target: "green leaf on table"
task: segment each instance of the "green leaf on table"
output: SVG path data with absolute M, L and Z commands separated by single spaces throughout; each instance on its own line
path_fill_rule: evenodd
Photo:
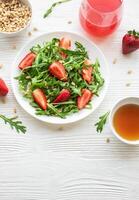
M 12 129 L 15 129 L 19 134 L 20 132 L 25 134 L 26 132 L 26 128 L 22 123 L 22 122 L 16 119 L 19 117 L 15 117 L 9 118 L 3 115 L 0 115 L 0 118 L 4 120 L 5 124 L 9 124 Z
M 51 5 L 51 6 L 46 12 L 43 17 L 45 18 L 49 16 L 52 12 L 55 7 L 61 4 L 72 0 L 62 0 L 57 2 L 56 2 Z
M 109 111 L 103 115 L 99 117 L 99 121 L 95 124 L 97 132 L 100 133 L 102 132 L 104 127 L 106 123 L 110 112 Z

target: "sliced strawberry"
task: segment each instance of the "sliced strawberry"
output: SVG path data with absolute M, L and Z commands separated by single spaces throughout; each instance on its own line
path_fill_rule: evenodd
M 63 64 L 58 61 L 53 63 L 52 63 L 49 68 L 50 73 L 54 76 L 60 80 L 65 81 L 67 80 L 67 76 L 65 68 Z
M 60 41 L 59 45 L 60 47 L 61 48 L 66 49 L 70 49 L 71 47 L 71 40 L 69 38 L 65 38 L 63 37 Z M 61 52 L 61 56 L 64 58 L 68 57 L 67 56 L 64 52 Z
M 63 59 L 66 59 L 67 58 L 67 54 L 63 52 L 60 53 Z
M 93 64 L 92 63 L 91 60 L 87 59 L 85 59 L 84 64 L 85 65 L 89 66 Z
M 33 66 L 32 65 L 36 57 L 36 54 L 35 54 L 31 52 L 32 53 L 28 53 L 23 59 L 20 63 L 18 67 L 22 70 L 29 66 Z
M 85 68 L 85 66 L 82 71 L 82 75 L 83 79 L 89 83 L 89 85 L 92 81 L 92 72 L 93 70 L 91 66 L 90 67 L 86 68 L 88 67 Z
M 88 104 L 92 97 L 92 92 L 91 91 L 87 89 L 83 89 L 82 91 L 82 95 L 77 98 L 77 103 L 78 109 L 82 109 Z
M 90 60 L 88 59 L 87 58 L 84 62 L 85 65 L 87 65 L 83 67 L 82 71 L 82 75 L 83 79 L 89 83 L 89 85 L 92 81 L 92 73 L 93 69 L 92 66 L 89 66 L 92 64 Z
M 41 89 L 35 89 L 32 94 L 33 97 L 35 102 L 44 110 L 48 109 L 47 108 L 47 99 L 44 93 Z
M 122 43 L 122 48 L 123 54 L 127 54 L 137 50 L 138 48 L 139 50 L 139 33 L 134 30 L 133 31 L 129 31 L 123 38 Z
M 0 96 L 6 96 L 7 95 L 9 90 L 8 91 L 8 87 L 7 87 L 5 82 L 3 81 L 5 80 L 0 79 Z
M 68 100 L 70 98 L 70 94 L 71 95 L 69 90 L 67 89 L 63 89 L 60 93 L 56 98 L 54 101 L 54 103 L 64 102 Z
M 60 41 L 59 47 L 60 46 L 62 48 L 66 49 L 70 49 L 71 47 L 71 40 L 69 38 L 65 38 L 63 37 Z

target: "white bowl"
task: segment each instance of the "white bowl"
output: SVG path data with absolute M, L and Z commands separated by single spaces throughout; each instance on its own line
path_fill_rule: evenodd
M 119 100 L 116 103 L 112 109 L 109 117 L 109 121 L 111 129 L 113 133 L 121 142 L 132 145 L 137 145 L 139 144 L 139 140 L 132 141 L 128 140 L 125 139 L 121 137 L 115 129 L 113 123 L 113 119 L 116 112 L 121 106 L 129 104 L 134 104 L 139 105 L 139 97 L 126 97 L 126 98 Z
M 12 32 L 0 32 L 1 37 L 2 36 L 9 37 L 14 37 L 24 33 L 29 26 L 31 22 L 32 18 L 32 7 L 30 2 L 28 1 L 30 0 L 20 0 L 21 2 L 29 7 L 31 11 L 31 17 L 25 27 L 19 30 L 20 31 Z
M 66 124 L 78 121 L 86 117 L 90 114 L 96 110 L 96 109 L 101 103 L 104 98 L 105 97 L 109 82 L 109 77 L 108 66 L 105 58 L 103 54 L 95 44 L 88 40 L 75 33 L 65 32 L 59 32 L 61 31 L 57 32 L 47 33 L 40 36 L 30 42 L 20 51 L 12 65 L 12 73 L 11 77 L 12 81 L 12 86 L 14 94 L 18 102 L 26 111 L 27 112 L 34 117 L 42 121 L 47 122 L 53 124 Z M 18 85 L 18 81 L 13 78 L 19 75 L 19 73 L 18 64 L 29 51 L 32 46 L 38 44 L 42 44 L 46 41 L 50 41 L 51 39 L 55 37 L 60 38 L 65 36 L 69 37 L 71 38 L 73 42 L 78 41 L 82 43 L 87 49 L 89 53 L 89 55 L 92 61 L 95 62 L 95 59 L 98 58 L 101 66 L 101 73 L 105 80 L 105 84 L 100 92 L 100 96 L 98 97 L 94 97 L 92 101 L 92 109 L 84 109 L 76 113 L 69 116 L 68 115 L 66 119 L 57 118 L 59 117 L 43 116 L 39 116 L 35 115 L 35 111 L 33 107 L 29 104 L 28 100 L 25 99 L 19 90 Z

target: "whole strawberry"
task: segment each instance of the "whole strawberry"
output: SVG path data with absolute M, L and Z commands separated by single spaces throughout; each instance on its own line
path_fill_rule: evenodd
M 123 54 L 127 54 L 137 50 L 138 48 L 139 50 L 139 32 L 137 32 L 134 30 L 132 31 L 128 31 L 128 33 L 123 37 L 122 46 L 122 50 Z

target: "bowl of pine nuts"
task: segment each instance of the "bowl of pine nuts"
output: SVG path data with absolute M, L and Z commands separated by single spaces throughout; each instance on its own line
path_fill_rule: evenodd
M 7 36 L 15 36 L 22 32 L 24 32 L 30 24 L 32 16 L 32 7 L 29 1 L 27 0 L 0 0 L 0 11 L 1 15 L 0 20 L 0 35 Z

